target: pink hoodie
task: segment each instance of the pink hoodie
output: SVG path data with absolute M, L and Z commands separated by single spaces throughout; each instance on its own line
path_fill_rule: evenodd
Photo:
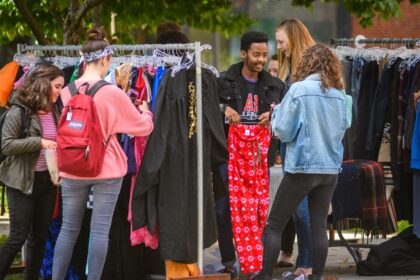
M 130 99 L 123 91 L 116 86 L 112 85 L 108 85 L 103 87 L 94 95 L 94 99 L 102 129 L 103 138 L 105 142 L 110 134 L 112 135 L 108 144 L 106 151 L 103 167 L 101 172 L 97 177 L 93 178 L 78 177 L 60 171 L 60 176 L 64 178 L 79 179 L 106 179 L 123 177 L 127 172 L 127 158 L 120 145 L 117 140 L 116 133 L 124 133 L 136 136 L 147 136 L 153 131 L 153 114 L 148 111 L 141 113 L 135 108 Z M 68 86 L 62 90 L 61 97 L 64 107 L 71 98 L 71 95 Z M 77 87 L 86 81 L 76 81 L 76 87 Z M 88 81 L 91 87 L 96 81 Z

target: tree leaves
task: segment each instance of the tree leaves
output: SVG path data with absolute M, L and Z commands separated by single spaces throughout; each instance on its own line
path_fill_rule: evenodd
M 226 36 L 242 33 L 245 29 L 256 22 L 246 15 L 233 13 L 231 9 L 231 1 L 227 0 L 93 0 L 32 0 L 30 1 L 23 1 L 41 27 L 42 31 L 49 42 L 56 44 L 62 44 L 65 39 L 72 43 L 77 43 L 84 39 L 83 37 L 87 28 L 91 27 L 93 22 L 93 15 L 92 8 L 99 6 L 100 24 L 109 30 L 111 11 L 116 13 L 117 43 L 143 43 L 145 39 L 153 34 L 160 23 L 166 20 L 171 20 L 181 25 L 186 24 L 191 27 L 211 31 L 217 31 Z M 387 19 L 401 14 L 400 7 L 401 0 L 320 0 L 324 2 L 331 2 L 342 3 L 349 12 L 357 17 L 363 27 L 371 26 L 375 17 Z M 32 36 L 37 33 L 30 29 L 12 0 L 1 0 L 0 5 L 0 43 L 8 43 L 18 36 Z M 83 16 L 80 24 L 72 25 L 70 21 L 74 21 L 75 17 L 70 17 L 71 13 L 80 12 L 80 7 L 88 3 L 94 3 Z M 303 6 L 311 9 L 314 0 L 292 0 L 292 5 Z M 413 4 L 420 3 L 420 0 L 409 0 Z M 69 9 L 70 3 L 75 10 Z
M 386 20 L 392 17 L 398 17 L 401 15 L 400 6 L 401 0 L 322 0 L 325 2 L 331 2 L 342 3 L 345 7 L 347 11 L 354 15 L 358 18 L 360 23 L 364 27 L 372 26 L 374 17 L 382 18 Z M 292 5 L 298 6 L 302 6 L 311 7 L 314 0 L 292 0 Z M 410 0 L 410 4 L 420 3 L 420 0 Z
M 118 43 L 141 43 L 145 36 L 151 36 L 159 24 L 166 20 L 171 20 L 181 25 L 185 24 L 203 30 L 218 31 L 227 36 L 233 34 L 240 34 L 249 26 L 255 22 L 247 16 L 231 13 L 231 2 L 227 0 L 152 0 L 102 0 L 100 6 L 100 23 L 108 30 L 112 11 L 117 13 L 116 20 Z M 79 27 L 71 24 L 75 19 L 74 14 L 76 10 L 69 9 L 69 2 L 77 8 L 88 2 L 92 2 L 96 0 L 74 0 L 70 1 L 60 0 L 33 0 L 25 2 L 34 17 L 43 28 L 45 35 L 51 43 L 62 44 L 64 39 L 68 43 L 76 43 L 81 41 L 87 28 L 92 26 L 92 8 L 87 12 Z M 12 0 L 2 0 L 0 4 L 0 13 L 2 20 L 0 24 L 0 43 L 6 43 L 18 36 L 31 36 L 34 30 L 30 30 L 14 4 Z M 137 36 L 140 32 L 144 36 Z

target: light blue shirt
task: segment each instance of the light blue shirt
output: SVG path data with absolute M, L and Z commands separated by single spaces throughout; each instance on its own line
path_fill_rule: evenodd
M 351 113 L 352 101 L 350 96 L 346 96 L 345 91 L 332 88 L 327 89 L 323 92 L 321 88 L 320 74 L 313 74 L 308 76 L 305 80 L 292 84 L 289 90 L 281 103 L 275 107 L 272 115 L 271 122 L 273 133 L 283 142 L 287 142 L 285 165 L 285 171 L 291 173 L 335 174 L 339 173 L 343 157 L 343 148 L 342 141 L 345 131 L 351 124 Z

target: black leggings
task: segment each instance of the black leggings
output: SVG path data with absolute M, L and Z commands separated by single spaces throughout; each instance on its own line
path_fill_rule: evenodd
M 35 179 L 33 189 L 33 193 L 29 195 L 25 195 L 21 191 L 7 187 L 7 195 L 10 223 L 10 235 L 6 242 L 0 250 L 0 279 L 4 279 L 15 256 L 27 239 L 27 250 L 25 276 L 24 280 L 34 279 L 38 279 L 44 254 L 44 248 L 50 222 L 52 218 L 56 196 L 56 189 L 51 182 L 48 171 L 35 172 Z
M 321 275 L 323 271 L 328 251 L 327 224 L 327 217 L 330 203 L 337 181 L 338 175 L 334 174 L 296 174 L 286 173 L 286 174 L 277 192 L 267 223 L 264 230 L 263 241 L 264 246 L 262 274 L 271 276 L 281 247 L 282 233 L 289 219 L 305 195 L 308 195 L 308 199 L 313 251 L 313 274 Z

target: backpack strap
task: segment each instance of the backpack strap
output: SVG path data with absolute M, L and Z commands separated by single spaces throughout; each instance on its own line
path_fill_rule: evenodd
M 86 93 L 87 94 L 91 96 L 93 99 L 93 97 L 97 91 L 101 88 L 106 85 L 109 85 L 109 83 L 104 80 L 101 80 L 97 82 L 88 89 Z
M 21 120 L 22 124 L 20 134 L 20 138 L 26 138 L 29 132 L 29 129 L 31 117 L 30 119 L 28 114 L 26 108 L 18 104 L 13 104 L 13 106 L 15 106 L 19 107 L 21 115 Z
M 70 93 L 72 97 L 76 95 L 78 93 L 78 89 L 76 87 L 74 82 L 72 82 L 68 84 L 68 86 Z
M 2 192 L 1 190 L 2 195 L 1 204 L 0 216 L 3 216 L 5 213 L 5 188 L 7 188 L 3 185 L 1 186 L 2 188 Z

